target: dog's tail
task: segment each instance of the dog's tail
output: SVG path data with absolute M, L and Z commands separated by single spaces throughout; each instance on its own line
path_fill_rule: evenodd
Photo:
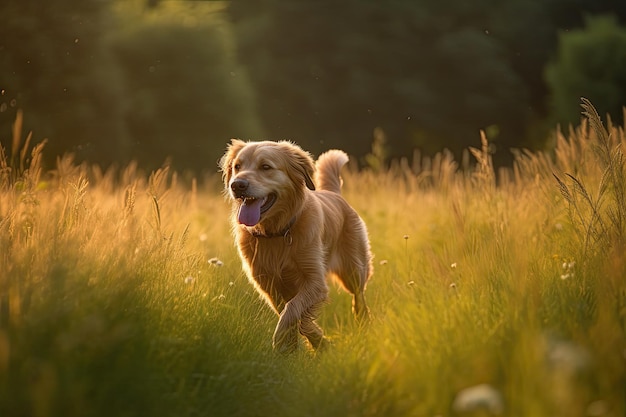
M 341 193 L 342 180 L 340 174 L 341 168 L 349 161 L 349 157 L 345 152 L 338 150 L 330 150 L 320 155 L 316 162 L 316 184 L 318 189 L 330 191 L 337 193 Z

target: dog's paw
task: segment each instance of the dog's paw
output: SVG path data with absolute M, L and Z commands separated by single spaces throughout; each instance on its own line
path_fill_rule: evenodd
M 280 328 L 277 328 L 274 334 L 273 339 L 273 346 L 274 350 L 280 353 L 286 354 L 294 352 L 298 349 L 298 343 L 299 339 L 297 327 L 295 325 L 284 330 Z
M 356 320 L 359 325 L 364 325 L 370 321 L 370 311 L 368 307 L 364 306 L 358 309 L 353 309 L 353 314 Z
M 326 337 L 322 337 L 319 344 L 318 345 L 315 349 L 317 352 L 322 352 L 327 350 L 331 348 L 332 346 L 332 342 Z

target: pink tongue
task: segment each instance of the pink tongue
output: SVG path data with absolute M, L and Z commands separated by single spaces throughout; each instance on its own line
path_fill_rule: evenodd
M 239 210 L 238 217 L 238 222 L 247 226 L 254 226 L 259 222 L 261 213 L 260 212 L 261 206 L 263 202 L 263 199 L 256 199 L 252 200 L 246 200 L 241 206 Z

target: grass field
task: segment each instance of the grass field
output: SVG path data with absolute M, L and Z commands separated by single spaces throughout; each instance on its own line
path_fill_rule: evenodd
M 315 354 L 303 345 L 299 352 L 285 357 L 271 351 L 271 338 L 277 319 L 243 276 L 229 230 L 228 211 L 218 174 L 197 182 L 164 169 L 146 176 L 132 166 L 108 173 L 63 157 L 50 172 L 40 168 L 41 147 L 31 149 L 16 125 L 15 140 L 25 153 L 0 156 L 0 417 L 81 416 L 440 416 L 463 415 L 545 416 L 624 416 L 626 412 L 626 170 L 620 149 L 626 144 L 623 128 L 609 125 L 605 131 L 587 104 L 590 121 L 558 139 L 553 154 L 519 154 L 513 169 L 495 174 L 490 162 L 487 143 L 472 152 L 476 165 L 457 165 L 448 154 L 395 163 L 385 171 L 346 169 L 344 195 L 368 223 L 376 269 L 366 291 L 373 319 L 362 328 L 352 320 L 349 295 L 334 288 L 319 321 L 332 343 L 331 349 Z M 478 386 L 484 390 L 474 398 L 466 389 Z

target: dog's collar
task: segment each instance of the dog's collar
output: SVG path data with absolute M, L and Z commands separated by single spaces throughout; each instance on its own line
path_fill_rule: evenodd
M 291 245 L 293 241 L 291 234 L 291 228 L 294 224 L 296 220 L 296 217 L 293 217 L 290 221 L 285 228 L 278 232 L 274 233 L 262 233 L 255 230 L 250 232 L 253 237 L 260 238 L 268 238 L 283 237 L 287 245 Z

